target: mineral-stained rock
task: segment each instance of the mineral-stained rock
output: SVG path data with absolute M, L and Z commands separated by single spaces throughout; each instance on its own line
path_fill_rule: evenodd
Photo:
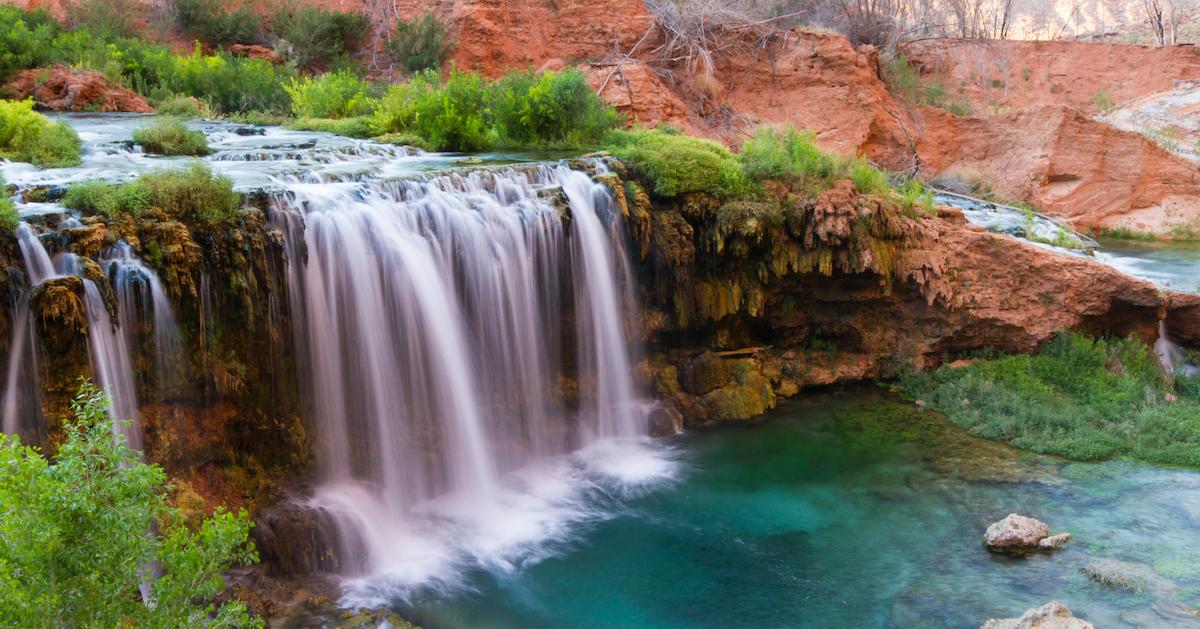
M 77 70 L 62 66 L 52 68 L 32 69 L 20 72 L 5 87 L 14 98 L 21 99 L 32 97 L 39 107 L 56 111 L 92 111 L 154 113 L 152 109 L 143 97 L 125 88 L 111 85 L 101 72 Z
M 1063 546 L 1072 539 L 1072 534 L 1064 532 L 1046 537 L 1038 541 L 1038 548 L 1044 550 L 1055 550 Z
M 1020 618 L 1000 619 L 989 619 L 982 625 L 980 629 L 1095 629 L 1091 623 L 1075 617 L 1064 604 L 1054 601 L 1040 607 L 1029 609 Z
M 265 510 L 259 517 L 253 530 L 253 540 L 260 553 L 263 565 L 271 576 L 302 576 L 322 572 L 337 573 L 343 562 L 339 554 L 339 535 L 332 519 L 325 511 L 290 502 L 284 502 Z
M 1037 547 L 1040 541 L 1048 536 L 1049 530 L 1045 523 L 1030 517 L 1022 516 L 1014 513 L 989 526 L 984 537 L 984 544 L 990 550 L 1002 552 L 1030 550 Z

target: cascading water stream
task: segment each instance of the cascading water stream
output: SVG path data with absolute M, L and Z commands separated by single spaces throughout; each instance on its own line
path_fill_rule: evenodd
M 1200 375 L 1200 367 L 1185 363 L 1185 356 L 1181 347 L 1170 338 L 1165 321 L 1159 320 L 1159 335 L 1153 347 L 1164 371 L 1169 374 L 1193 377 Z
M 547 166 L 445 175 L 426 179 L 367 183 L 288 183 L 273 212 L 288 244 L 291 310 L 316 425 L 323 482 L 312 502 L 331 513 L 341 528 L 348 571 L 385 579 L 391 592 L 447 578 L 446 565 L 467 560 L 503 566 L 559 532 L 566 520 L 595 515 L 580 507 L 579 494 L 598 482 L 592 475 L 611 469 L 611 461 L 589 467 L 588 445 L 620 439 L 633 442 L 615 457 L 627 456 L 643 432 L 625 329 L 627 272 L 615 207 L 606 189 L 581 172 Z M 574 375 L 578 384 L 578 412 L 568 412 L 562 378 Z M 635 466 L 649 477 L 667 473 L 662 462 Z M 573 312 L 575 326 L 563 326 L 564 314 Z
M 143 344 L 138 323 L 151 322 L 151 336 L 153 344 L 155 385 L 162 396 L 171 388 L 182 382 L 182 345 L 176 319 L 164 287 L 156 272 L 135 256 L 127 242 L 121 240 L 105 255 L 105 270 L 116 296 L 119 320 L 125 344 L 131 354 Z
M 20 297 L 14 309 L 12 334 L 6 371 L 2 424 L 3 432 L 10 434 L 20 434 L 29 430 L 32 422 L 28 418 L 36 419 L 40 415 L 38 370 L 35 347 L 35 336 L 32 322 L 29 316 L 29 296 L 27 292 Z M 34 231 L 28 224 L 20 223 L 15 231 L 25 265 L 28 283 L 31 287 L 56 274 L 51 258 Z

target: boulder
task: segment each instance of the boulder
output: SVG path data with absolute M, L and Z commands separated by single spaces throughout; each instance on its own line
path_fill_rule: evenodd
M 142 96 L 128 89 L 112 84 L 99 72 L 73 69 L 63 66 L 25 70 L 17 74 L 4 88 L 16 99 L 32 98 L 38 107 L 55 111 L 93 111 L 150 113 L 154 111 Z
M 1092 624 L 1084 620 L 1074 617 L 1068 608 L 1062 603 L 1054 601 L 1040 607 L 1029 609 L 1020 618 L 1000 619 L 989 619 L 982 625 L 980 629 L 1095 629 Z
M 984 537 L 984 543 L 989 550 L 1002 552 L 1017 551 L 1027 551 L 1038 547 L 1039 542 L 1050 534 L 1047 524 L 1036 519 L 1019 515 L 1014 513 L 989 526 Z

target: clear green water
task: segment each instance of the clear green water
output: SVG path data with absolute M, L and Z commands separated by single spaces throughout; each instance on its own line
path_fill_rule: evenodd
M 1078 464 L 1023 453 L 973 438 L 872 388 L 788 402 L 761 422 L 692 432 L 669 441 L 684 465 L 677 481 L 635 497 L 598 492 L 590 499 L 614 516 L 577 528 L 569 543 L 539 561 L 505 569 L 477 570 L 468 576 L 467 587 L 440 593 L 428 591 L 396 606 L 405 615 L 429 627 L 975 627 L 988 617 L 1008 617 L 1057 599 L 1100 627 L 1179 627 L 1197 624 L 1188 607 L 1200 604 L 1200 473 L 1120 463 Z M 1013 511 L 1035 516 L 1077 538 L 1057 554 L 1012 558 L 989 554 L 979 543 L 986 525 Z M 1088 581 L 1078 569 L 1101 556 L 1126 561 L 1144 576 L 1146 588 L 1140 593 L 1108 589 Z

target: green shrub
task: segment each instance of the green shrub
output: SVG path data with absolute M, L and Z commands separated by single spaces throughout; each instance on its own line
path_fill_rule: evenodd
M 11 198 L 8 194 L 8 190 L 2 177 L 0 177 L 0 229 L 11 231 L 18 226 L 20 219 L 18 212 Z
M 386 133 L 386 134 L 375 136 L 373 139 L 378 142 L 402 146 L 410 146 L 419 148 L 425 150 L 433 150 L 426 142 L 424 138 L 411 133 Z
M 211 117 L 211 113 L 203 102 L 192 96 L 173 95 L 159 101 L 155 105 L 156 112 L 161 115 L 182 117 L 203 118 Z
M 346 65 L 349 54 L 360 47 L 365 34 L 369 31 L 369 21 L 360 13 L 329 11 L 310 5 L 287 6 L 272 17 L 271 30 L 275 37 L 284 41 L 288 45 L 276 47 L 285 51 L 289 61 L 305 70 L 318 70 L 329 69 L 339 64 Z
M 205 136 L 202 132 L 190 130 L 179 119 L 169 118 L 161 118 L 150 126 L 137 129 L 133 134 L 133 141 L 149 153 L 173 156 L 202 156 L 210 153 Z
M 934 203 L 933 194 L 922 182 L 916 179 L 911 179 L 904 182 L 898 189 L 900 203 L 906 211 L 919 211 L 931 216 L 936 215 L 936 208 Z
M 288 121 L 284 124 L 288 128 L 298 130 L 324 132 L 348 137 L 364 139 L 373 137 L 375 134 L 369 117 L 354 117 L 352 118 L 331 119 L 317 118 L 300 118 Z
M 10 5 L 0 5 L 0 79 L 5 79 L 12 73 L 20 70 L 50 65 L 53 50 L 49 44 L 61 31 L 59 25 L 48 13 L 40 9 L 27 12 Z
M 1114 109 L 1115 107 L 1112 97 L 1109 91 L 1105 89 L 1102 89 L 1095 94 L 1090 102 L 1102 113 L 1108 113 Z
M 72 128 L 65 123 L 53 121 L 33 110 L 33 100 L 22 101 L 0 100 L 0 157 L 15 161 L 29 162 L 40 167 L 51 168 L 79 165 L 81 159 L 81 142 Z
M 0 435 L 0 541 L 0 561 L 6 576 L 0 588 L 0 622 L 9 627 L 262 627 L 241 602 L 212 603 L 224 587 L 222 575 L 235 564 L 257 563 L 257 552 L 248 537 L 253 524 L 246 513 L 232 514 L 220 509 L 190 530 L 181 512 L 169 503 L 171 488 L 163 469 L 143 462 L 141 455 L 114 436 L 104 395 L 91 384 L 83 386 L 73 404 L 74 418 L 63 421 L 63 441 L 52 458 L 8 435 Z M 149 583 L 154 605 L 145 604 L 138 594 L 140 584 Z M 145 569 L 155 563 L 157 571 Z
M 655 196 L 668 198 L 691 192 L 704 192 L 723 197 L 737 196 L 748 191 L 749 183 L 739 162 L 727 148 L 715 142 L 695 137 L 651 131 L 613 131 L 606 140 L 608 148 L 635 173 L 650 182 Z
M 944 109 L 955 115 L 964 116 L 971 112 L 972 104 L 965 94 L 961 94 L 957 100 L 951 101 L 944 84 L 938 80 L 923 81 L 905 54 L 900 54 L 883 65 L 883 77 L 890 90 L 909 103 L 916 105 L 926 105 Z
M 848 174 L 856 189 L 861 193 L 883 196 L 890 192 L 891 188 L 887 174 L 872 165 L 862 158 L 858 158 L 851 161 L 848 165 Z
M 63 13 L 71 27 L 77 29 L 86 29 L 104 38 L 135 37 L 143 26 L 145 6 L 137 0 L 62 0 Z
M 1006 441 L 1017 447 L 1079 460 L 1125 458 L 1152 463 L 1200 466 L 1200 401 L 1189 393 L 1193 384 L 1180 378 L 1173 388 L 1163 376 L 1152 351 L 1140 340 L 1090 339 L 1078 334 L 1061 334 L 1039 355 L 980 359 L 966 367 L 939 370 L 906 378 L 901 383 L 906 390 L 946 413 L 952 421 L 983 437 Z M 1167 403 L 1167 393 L 1178 393 L 1179 400 Z
M 339 119 L 367 115 L 373 111 L 376 101 L 371 95 L 371 87 L 354 73 L 347 70 L 341 70 L 316 77 L 306 77 L 302 79 L 293 79 L 284 86 L 291 98 L 293 114 L 299 118 Z
M 149 84 L 172 93 L 194 96 L 206 101 L 223 113 L 257 110 L 272 112 L 287 112 L 290 108 L 290 98 L 284 86 L 285 80 L 295 75 L 291 71 L 278 67 L 266 60 L 237 57 L 222 52 L 214 55 L 203 55 L 198 48 L 190 55 L 175 55 L 169 51 L 163 51 L 164 57 L 156 68 L 154 80 Z
M 207 165 L 197 162 L 185 168 L 149 171 L 132 182 L 114 185 L 97 182 L 86 182 L 73 185 L 68 191 L 63 202 L 65 207 L 87 213 L 99 213 L 111 217 L 126 215 L 138 216 L 150 208 L 157 208 L 190 227 L 209 228 L 236 218 L 240 207 L 240 195 L 232 189 L 232 181 L 227 177 L 214 175 Z
M 531 146 L 583 147 L 596 145 L 606 133 L 619 123 L 619 117 L 613 109 L 596 96 L 583 73 L 577 69 L 570 68 L 559 71 L 551 71 L 538 74 L 531 71 L 508 73 L 492 86 L 489 108 L 494 118 L 493 124 L 503 144 L 516 147 Z
M 489 99 L 488 84 L 480 75 L 451 69 L 443 85 L 439 73 L 431 70 L 419 73 L 407 84 L 392 86 L 382 98 L 371 124 L 377 134 L 405 132 L 418 134 L 437 150 L 460 151 L 475 151 L 493 146 L 499 138 L 490 132 L 490 126 L 484 117 Z
M 228 119 L 232 121 L 251 125 L 266 126 L 281 125 L 292 119 L 289 116 L 255 110 L 251 110 L 246 112 L 229 114 Z
M 261 36 L 261 20 L 258 15 L 244 5 L 232 11 L 227 0 L 174 0 L 174 6 L 176 22 L 181 31 L 211 45 L 223 47 L 235 44 L 256 42 Z
M 426 13 L 412 21 L 398 20 L 392 33 L 387 42 L 387 52 L 393 63 L 397 64 L 410 74 L 429 69 L 438 69 L 451 49 L 452 43 L 448 40 L 445 27 L 439 19 L 431 13 Z

